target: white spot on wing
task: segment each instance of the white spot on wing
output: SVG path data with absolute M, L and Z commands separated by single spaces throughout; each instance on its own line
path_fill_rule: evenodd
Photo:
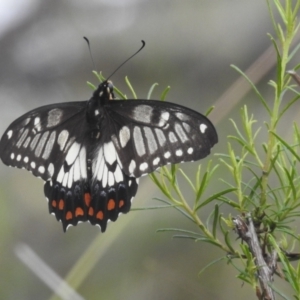
M 81 177 L 85 179 L 86 177 L 87 179 L 87 174 L 86 157 L 86 148 L 84 147 L 82 147 L 79 155 L 80 163 L 80 165 Z
M 175 136 L 174 132 L 170 131 L 172 132 L 169 132 L 169 139 L 171 143 L 174 143 L 178 141 L 177 137 Z
M 108 169 L 106 165 L 107 164 L 104 164 L 103 171 L 102 184 L 103 188 L 105 188 L 107 184 L 108 178 Z
M 169 121 L 170 113 L 165 111 L 166 112 L 162 112 L 160 116 L 160 118 L 158 124 L 159 127 L 165 127 L 165 125 L 169 125 L 167 123 L 168 119 Z
M 78 156 L 74 164 L 74 182 L 79 181 L 80 179 L 80 163 L 79 159 L 80 160 Z
M 48 166 L 48 172 L 51 178 L 53 176 L 54 172 L 54 166 L 51 162 Z
M 68 139 L 69 135 L 68 131 L 66 130 L 62 130 L 58 136 L 57 143 L 59 144 L 61 152 L 63 150 Z
M 187 123 L 184 122 L 182 123 L 185 130 L 189 133 L 191 129 L 190 125 Z
M 63 115 L 63 111 L 62 110 L 58 108 L 54 108 L 48 112 L 48 117 L 47 122 L 48 120 L 47 127 L 51 127 L 55 126 L 60 123 L 60 121 Z
M 183 151 L 181 149 L 177 149 L 179 150 L 176 150 L 175 154 L 177 155 L 175 156 L 182 156 L 183 155 Z
M 98 172 L 100 163 L 103 158 L 103 147 L 100 147 L 99 151 L 98 149 L 98 154 L 96 155 L 95 156 L 92 162 L 92 171 L 95 176 L 93 177 L 96 177 L 96 173 Z
M 155 128 L 155 132 L 160 145 L 161 146 L 163 147 L 164 146 L 166 142 L 166 138 L 162 130 L 161 129 Z
M 168 159 L 171 155 L 171 154 L 168 150 L 166 153 L 165 151 L 164 157 Z
M 12 137 L 13 131 L 11 130 L 10 129 L 7 133 L 8 139 L 10 139 Z
M 11 153 L 10 158 L 13 160 L 15 158 L 15 154 L 13 153 Z
M 124 148 L 127 144 L 130 138 L 130 130 L 127 126 L 123 126 L 120 131 L 119 134 L 120 143 L 122 148 Z
M 145 162 L 141 164 L 139 168 L 140 168 L 141 171 L 145 171 L 148 167 L 148 163 Z
M 174 127 L 175 127 L 175 130 L 181 141 L 183 143 L 188 140 L 188 138 L 184 131 L 182 127 L 179 123 L 176 123 Z
M 35 152 L 35 156 L 38 157 L 41 155 L 43 148 L 47 140 L 49 133 L 49 131 L 45 131 L 47 132 L 44 132 L 36 147 Z
M 156 141 L 152 129 L 148 127 L 143 127 L 145 135 L 146 138 L 149 151 L 150 154 L 152 154 L 158 149 Z
M 170 116 L 170 113 L 168 112 L 163 112 L 161 115 L 162 118 L 166 121 L 168 121 Z
M 133 134 L 135 146 L 137 153 L 140 156 L 144 155 L 146 152 L 144 143 L 140 127 L 136 126 L 134 128 Z
M 67 155 L 65 160 L 69 166 L 73 164 L 75 160 L 78 156 L 80 149 L 80 144 L 76 142 L 75 141 L 68 151 Z
M 56 136 L 56 132 L 54 131 L 53 131 L 50 136 L 45 147 L 44 152 L 42 156 L 42 158 L 46 160 L 47 159 L 48 159 L 52 150 L 55 140 Z
M 97 157 L 94 158 L 92 166 L 93 173 L 95 178 L 97 177 L 98 180 L 101 181 L 103 174 L 103 169 L 105 161 L 104 159 L 103 152 L 103 147 L 101 147 L 98 152 L 98 153 Z
M 106 162 L 110 164 L 111 166 L 116 160 L 116 151 L 112 142 L 110 142 L 105 144 L 104 145 L 104 154 Z
M 153 161 L 153 165 L 158 165 L 159 161 L 160 163 L 160 158 L 158 157 L 156 157 Z
M 73 165 L 69 171 L 68 182 L 68 188 L 71 189 L 73 182 L 74 171 L 74 167 Z
M 64 179 L 64 173 L 65 175 L 64 171 L 64 167 L 62 166 L 57 177 L 57 182 L 62 183 L 63 177 Z
M 26 157 L 24 157 L 23 161 L 26 163 L 30 162 L 29 161 L 29 159 L 27 155 Z
M 69 173 L 68 172 L 64 174 L 64 177 L 62 182 L 62 186 L 66 187 L 67 186 Z
M 136 166 L 136 162 L 133 160 L 132 159 L 129 165 L 129 173 L 132 174 L 134 173 Z
M 182 121 L 188 121 L 190 119 L 189 116 L 186 115 L 180 112 L 176 112 L 178 113 L 175 113 L 176 117 Z
M 193 152 L 194 151 L 192 147 L 190 147 L 191 148 L 188 148 L 187 152 L 189 153 L 187 154 L 192 154 Z
M 36 131 L 40 131 L 41 129 L 41 122 L 40 124 L 41 119 L 38 117 L 37 116 L 34 120 L 34 124 L 35 128 Z
M 132 113 L 132 116 L 136 121 L 144 123 L 149 123 L 151 122 L 151 118 L 153 109 L 151 106 L 147 105 L 139 105 L 135 107 Z
M 203 133 L 204 134 L 207 128 L 207 125 L 205 124 L 200 124 L 200 129 L 201 133 Z
M 109 172 L 108 175 L 108 186 L 113 186 L 115 182 L 114 181 L 114 176 L 112 172 Z
M 20 161 L 22 157 L 20 156 L 22 155 L 18 154 L 16 160 L 19 161 Z
M 36 165 L 36 163 L 35 162 L 31 162 L 30 166 L 31 166 L 32 169 L 35 169 Z
M 115 181 L 118 183 L 122 181 L 123 181 L 123 175 L 121 170 L 119 166 L 118 164 L 114 173 Z
M 38 169 L 39 173 L 43 174 L 45 171 L 45 167 L 44 166 L 40 166 Z
M 23 132 L 20 138 L 16 144 L 16 147 L 20 148 L 27 136 L 29 132 L 29 130 L 27 127 Z
M 28 136 L 23 145 L 24 148 L 27 148 L 31 140 L 31 138 L 32 137 Z
M 36 145 L 38 142 L 41 135 L 39 132 L 37 135 L 35 135 L 30 145 L 30 150 L 33 150 L 36 146 Z

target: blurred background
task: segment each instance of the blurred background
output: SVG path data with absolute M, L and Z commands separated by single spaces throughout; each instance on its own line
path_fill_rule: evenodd
M 157 81 L 158 85 L 151 98 L 158 99 L 167 85 L 172 87 L 166 100 L 185 105 L 203 113 L 214 104 L 217 108 L 211 116 L 219 135 L 219 144 L 213 148 L 213 153 L 227 151 L 227 136 L 234 131 L 228 118 L 238 118 L 239 110 L 244 103 L 248 103 L 250 112 L 263 122 L 264 116 L 255 94 L 250 93 L 239 102 L 229 98 L 219 108 L 217 101 L 239 76 L 229 65 L 233 64 L 245 71 L 271 45 L 267 33 L 274 33 L 265 1 L 215 0 L 164 0 L 67 0 L 63 1 L 15 0 L 0 0 L 0 121 L 1 135 L 12 121 L 26 112 L 39 106 L 55 103 L 89 99 L 92 92 L 85 81 L 98 84 L 92 73 L 93 67 L 83 35 L 89 37 L 97 70 L 108 76 L 127 58 L 141 46 L 141 39 L 146 40 L 146 47 L 111 78 L 115 85 L 131 98 L 123 77 L 128 76 L 139 98 L 146 98 L 150 86 Z M 172 239 L 172 233 L 156 233 L 157 229 L 172 227 L 196 230 L 192 224 L 175 210 L 169 209 L 134 211 L 120 217 L 116 223 L 110 223 L 105 234 L 101 234 L 99 228 L 84 223 L 63 233 L 61 224 L 52 216 L 48 214 L 48 206 L 43 193 L 43 182 L 25 171 L 10 168 L 0 164 L 0 299 L 49 299 L 54 292 L 18 258 L 26 252 L 24 246 L 28 247 L 61 277 L 65 278 L 78 261 L 83 260 L 82 269 L 73 274 L 74 279 L 82 277 L 86 266 L 94 266 L 76 290 L 83 299 L 256 299 L 254 292 L 235 277 L 236 271 L 224 261 L 214 265 L 198 277 L 199 271 L 212 261 L 226 255 L 209 245 L 182 239 Z M 148 177 L 140 179 L 139 189 L 132 208 L 149 207 L 159 205 L 153 198 L 164 198 Z M 264 74 L 259 85 L 263 94 L 272 96 L 272 89 L 265 83 L 274 78 L 274 64 L 269 73 Z M 182 167 L 189 175 L 194 176 L 198 163 L 187 163 Z M 221 171 L 214 180 L 218 190 L 219 178 L 227 174 Z M 204 210 L 199 216 L 205 220 L 210 211 Z M 229 109 L 228 114 L 222 114 L 224 107 Z M 206 158 L 201 162 L 205 171 Z M 28 262 L 29 258 L 25 256 L 22 261 Z M 258 69 L 262 70 L 266 67 L 261 64 Z

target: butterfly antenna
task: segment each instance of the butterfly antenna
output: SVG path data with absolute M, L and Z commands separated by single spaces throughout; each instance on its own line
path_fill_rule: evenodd
M 96 67 L 94 62 L 93 57 L 91 50 L 90 43 L 89 39 L 87 37 L 83 37 L 84 39 L 87 43 L 90 55 L 93 65 L 94 70 L 96 70 Z
M 120 68 L 132 58 L 136 55 L 144 48 L 146 43 L 144 42 L 146 41 L 142 40 L 141 39 L 142 45 L 139 50 L 138 50 L 128 58 L 118 67 L 117 68 L 106 80 L 106 81 L 114 75 Z

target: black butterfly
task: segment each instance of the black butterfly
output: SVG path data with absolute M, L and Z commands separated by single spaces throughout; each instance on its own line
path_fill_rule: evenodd
M 64 232 L 69 225 L 76 225 L 81 221 L 88 221 L 94 225 L 100 225 L 102 232 L 106 230 L 108 220 L 115 221 L 120 213 L 126 213 L 130 210 L 131 200 L 136 195 L 138 184 L 138 177 L 152 172 L 158 168 L 169 163 L 174 164 L 181 162 L 198 160 L 207 156 L 218 139 L 215 128 L 206 117 L 188 108 L 171 103 L 152 100 L 124 100 L 114 101 L 113 87 L 111 81 L 105 81 L 98 86 L 89 101 L 62 103 L 44 106 L 30 111 L 13 122 L 5 132 L 0 141 L 0 156 L 4 164 L 29 170 L 36 176 L 45 180 L 44 193 L 48 200 L 50 213 L 54 213 L 57 219 L 62 221 Z

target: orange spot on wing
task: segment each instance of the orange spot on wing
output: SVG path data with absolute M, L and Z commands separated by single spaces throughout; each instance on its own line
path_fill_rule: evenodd
M 104 216 L 103 212 L 102 211 L 98 211 L 98 212 L 96 216 L 97 219 L 103 220 Z
M 64 208 L 64 200 L 62 199 L 59 200 L 58 208 L 61 210 L 65 209 Z
M 119 203 L 119 208 L 123 207 L 125 203 L 124 200 L 120 200 Z
M 89 193 L 85 193 L 84 196 L 84 201 L 87 207 L 91 206 L 90 205 L 91 199 L 91 194 Z
M 77 207 L 75 211 L 75 215 L 76 217 L 81 216 L 85 215 L 84 214 L 84 212 L 82 208 L 81 207 Z
M 93 207 L 90 207 L 88 211 L 88 213 L 91 217 L 92 216 L 94 215 L 94 211 Z
M 73 216 L 71 211 L 68 211 L 66 214 L 66 220 L 71 220 Z
M 51 203 L 52 207 L 56 208 L 57 204 L 57 201 L 56 200 L 52 200 L 52 201 Z
M 113 210 L 115 207 L 115 201 L 113 199 L 109 199 L 109 200 L 107 204 L 107 209 L 109 210 Z

